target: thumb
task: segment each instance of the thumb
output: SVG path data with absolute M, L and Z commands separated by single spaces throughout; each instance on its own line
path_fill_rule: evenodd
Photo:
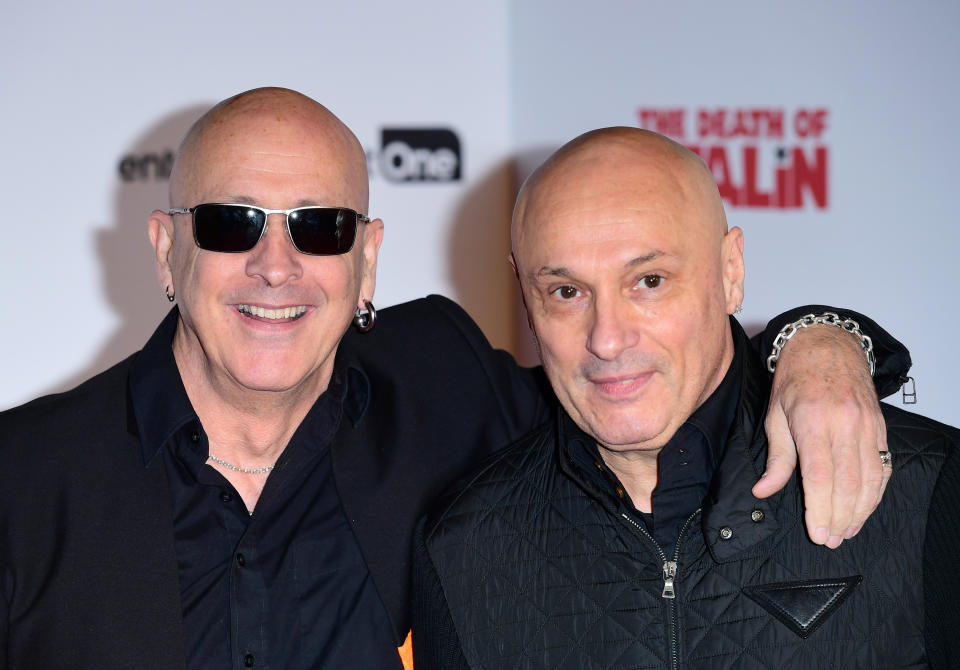
M 753 495 L 758 498 L 766 498 L 783 488 L 789 480 L 797 465 L 797 452 L 784 414 L 781 407 L 771 407 L 765 423 L 765 427 L 768 438 L 768 452 L 765 471 L 752 490 Z

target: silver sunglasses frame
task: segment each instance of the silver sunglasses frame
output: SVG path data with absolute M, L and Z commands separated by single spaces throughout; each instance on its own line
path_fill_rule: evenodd
M 337 254 L 318 254 L 305 251 L 299 248 L 292 236 L 289 226 L 289 218 L 291 213 L 306 210 L 333 210 L 354 212 L 359 222 L 370 223 L 371 219 L 366 215 L 347 207 L 322 206 L 318 205 L 305 206 L 288 209 L 269 209 L 245 203 L 225 203 L 214 202 L 210 203 L 202 203 L 190 208 L 171 208 L 165 211 L 170 216 L 178 214 L 190 214 L 194 241 L 198 248 L 216 253 L 245 253 L 254 249 L 258 245 L 266 231 L 269 224 L 269 214 L 284 214 L 284 229 L 290 242 L 299 253 L 314 256 L 324 256 L 341 255 L 347 253 L 352 249 L 356 239 L 356 234 L 349 248 Z M 254 244 L 248 249 L 244 251 L 218 251 L 205 249 L 199 245 L 196 235 L 196 226 L 193 214 L 198 207 L 217 205 L 246 208 L 264 213 L 264 224 L 259 236 Z

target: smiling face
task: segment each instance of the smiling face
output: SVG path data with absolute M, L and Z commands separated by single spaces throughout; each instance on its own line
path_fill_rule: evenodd
M 635 129 L 610 129 L 585 135 L 560 150 L 528 180 L 518 202 L 513 227 L 514 258 L 529 318 L 546 372 L 559 399 L 574 421 L 605 448 L 618 452 L 658 450 L 719 384 L 732 358 L 732 341 L 727 318 L 742 298 L 742 235 L 736 227 L 727 234 L 720 198 L 706 169 L 690 152 L 659 136 Z
M 269 214 L 266 230 L 256 247 L 242 254 L 199 250 L 194 241 L 191 216 L 155 211 L 150 220 L 150 236 L 156 250 L 161 283 L 175 291 L 181 316 L 173 348 L 185 383 L 199 375 L 212 387 L 226 390 L 322 392 L 331 376 L 335 350 L 361 300 L 373 298 L 376 258 L 382 234 L 382 222 L 360 223 L 353 249 L 344 255 L 312 256 L 297 252 L 286 233 L 283 214 Z M 287 90 L 267 89 L 241 95 L 214 108 L 188 135 L 171 178 L 171 207 L 192 207 L 201 203 L 248 203 L 268 209 L 286 209 L 309 205 L 345 206 L 363 213 L 367 212 L 367 176 L 362 148 L 347 128 L 324 108 L 308 98 Z

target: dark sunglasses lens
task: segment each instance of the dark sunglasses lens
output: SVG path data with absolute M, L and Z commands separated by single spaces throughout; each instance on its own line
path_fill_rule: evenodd
M 197 206 L 193 214 L 194 232 L 197 245 L 204 250 L 227 252 L 243 252 L 252 249 L 260 238 L 265 222 L 265 216 L 262 211 L 238 205 L 223 205 L 212 204 Z
M 355 239 L 357 223 L 357 214 L 352 210 L 344 208 L 323 208 L 317 207 L 300 209 L 290 213 L 288 217 L 288 224 L 291 237 L 296 247 L 303 253 L 318 255 L 334 255 L 346 253 L 351 249 Z

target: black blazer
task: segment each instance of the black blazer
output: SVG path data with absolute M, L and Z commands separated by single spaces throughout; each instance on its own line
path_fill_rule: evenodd
M 165 471 L 159 458 L 145 465 L 128 390 L 128 374 L 137 354 L 66 393 L 45 397 L 0 414 L 0 670 L 64 668 L 130 668 L 167 670 L 184 667 L 182 621 L 173 528 Z M 409 558 L 412 532 L 428 501 L 474 461 L 524 434 L 546 419 L 553 398 L 540 371 L 519 369 L 507 353 L 492 350 L 477 326 L 458 306 L 443 297 L 433 296 L 381 311 L 375 328 L 368 334 L 346 333 L 337 354 L 349 373 L 367 375 L 370 391 L 367 408 L 356 424 L 345 417 L 333 445 L 333 471 L 340 498 L 393 626 L 396 643 L 400 646 L 409 628 Z M 898 343 L 874 337 L 881 361 L 910 360 Z M 900 364 L 885 379 L 906 369 Z
M 166 670 L 184 667 L 179 581 L 165 471 L 159 458 L 145 465 L 126 385 L 136 354 L 68 393 L 45 397 L 0 415 L 0 668 L 154 668 Z M 350 330 L 337 351 L 349 374 L 365 374 L 369 381 L 368 407 L 355 425 L 345 416 L 333 446 L 333 469 L 339 496 L 391 620 L 398 647 L 408 632 L 410 538 L 415 522 L 441 487 L 493 447 L 504 446 L 536 425 L 545 412 L 538 372 L 518 368 L 507 353 L 492 350 L 476 324 L 452 301 L 434 296 L 381 311 L 374 331 L 362 335 Z

